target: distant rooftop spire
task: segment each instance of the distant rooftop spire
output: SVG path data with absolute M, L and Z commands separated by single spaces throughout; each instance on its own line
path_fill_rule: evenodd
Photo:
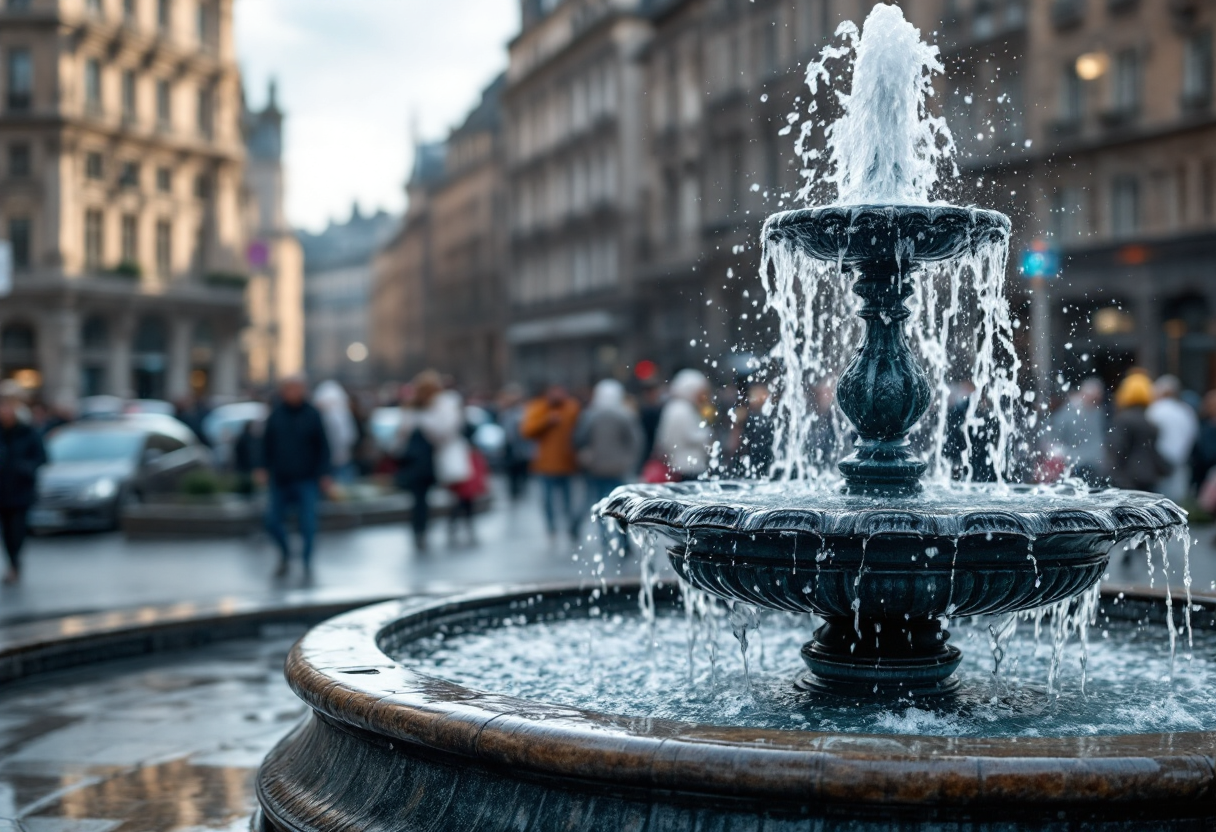
M 268 95 L 266 109 L 269 110 L 278 110 L 277 97 L 277 80 L 275 77 L 271 76 L 268 83 Z

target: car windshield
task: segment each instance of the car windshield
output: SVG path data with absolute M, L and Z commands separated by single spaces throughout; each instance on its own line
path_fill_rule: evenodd
M 130 430 L 68 430 L 57 433 L 49 440 L 47 449 L 49 458 L 54 462 L 81 462 L 129 460 L 134 458 L 142 447 L 144 433 Z

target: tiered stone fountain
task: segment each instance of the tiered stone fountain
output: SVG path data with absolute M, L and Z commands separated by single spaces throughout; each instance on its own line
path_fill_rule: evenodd
M 644 599 L 660 616 L 683 603 L 674 588 L 593 582 L 589 587 L 494 589 L 455 599 L 403 601 L 348 614 L 312 631 L 288 658 L 287 678 L 314 713 L 269 756 L 258 778 L 266 830 L 611 830 L 1010 829 L 1022 820 L 1035 829 L 1210 829 L 1216 814 L 1216 720 L 1189 732 L 987 735 L 982 722 L 967 735 L 880 734 L 868 729 L 790 730 L 739 722 L 652 717 L 664 704 L 664 691 L 629 691 L 607 709 L 583 704 L 563 684 L 589 657 L 599 673 L 631 673 L 635 660 L 609 645 L 616 626 Z M 603 515 L 665 535 L 671 564 L 686 584 L 730 603 L 823 616 L 806 646 L 798 713 L 955 714 L 950 703 L 970 694 L 954 675 L 963 655 L 947 641 L 949 618 L 1023 611 L 1054 604 L 1057 619 L 1071 614 L 1066 602 L 1097 585 L 1115 542 L 1133 536 L 1160 538 L 1186 526 L 1183 512 L 1163 497 L 1142 493 L 922 482 L 927 462 L 913 454 L 906 437 L 929 407 L 931 386 L 907 341 L 905 303 L 924 264 L 965 258 L 1008 241 L 1009 220 L 997 212 L 898 198 L 936 162 L 924 141 L 863 124 L 851 146 L 862 151 L 838 178 L 842 194 L 864 179 L 880 197 L 775 215 L 765 224 L 762 243 L 834 265 L 864 301 L 865 340 L 840 379 L 837 401 L 857 433 L 854 453 L 840 463 L 841 487 L 806 482 L 712 482 L 624 487 L 599 507 Z M 896 7 L 877 6 L 859 46 L 851 117 L 918 118 L 918 106 L 900 97 L 924 95 L 923 45 Z M 1160 603 L 1124 595 L 1099 602 L 1103 619 L 1161 620 Z M 544 633 L 565 623 L 584 627 L 563 665 L 540 648 Z M 1216 629 L 1215 600 L 1186 609 L 1198 631 Z M 999 708 L 1050 708 L 1053 694 L 1033 689 Z M 483 663 L 459 665 L 465 639 L 482 638 Z M 534 679 L 528 699 L 500 692 L 513 675 Z M 508 647 L 523 657 L 504 667 Z

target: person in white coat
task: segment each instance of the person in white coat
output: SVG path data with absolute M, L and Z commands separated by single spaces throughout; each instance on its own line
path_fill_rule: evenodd
M 330 450 L 333 475 L 338 482 L 351 482 L 355 476 L 355 467 L 353 463 L 353 449 L 358 440 L 358 428 L 354 420 L 347 392 L 337 381 L 328 380 L 318 384 L 313 395 L 313 403 L 321 415 Z
M 670 474 L 677 481 L 696 479 L 708 470 L 712 430 L 702 415 L 702 407 L 708 402 L 710 390 L 709 383 L 704 374 L 694 369 L 685 369 L 676 374 L 670 386 L 670 398 L 663 408 L 656 433 L 654 455 L 666 463 Z
M 403 408 L 396 444 L 398 451 L 400 485 L 414 495 L 412 523 L 416 547 L 419 551 L 426 551 L 429 514 L 428 496 L 432 484 L 450 487 L 465 482 L 473 475 L 471 449 L 466 438 L 463 402 L 458 392 L 444 389 L 441 378 L 432 371 L 424 371 L 414 380 L 412 400 Z
M 1172 468 L 1172 472 L 1158 482 L 1158 490 L 1172 500 L 1179 503 L 1188 497 L 1190 478 L 1189 466 L 1191 453 L 1199 431 L 1198 417 L 1194 409 L 1181 400 L 1181 384 L 1178 378 L 1172 375 L 1163 375 L 1153 384 L 1154 400 L 1144 415 L 1158 430 L 1157 450 Z

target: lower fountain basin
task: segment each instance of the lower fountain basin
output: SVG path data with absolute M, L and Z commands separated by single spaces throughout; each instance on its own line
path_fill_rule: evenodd
M 628 714 L 619 715 L 513 696 L 404 666 L 393 658 L 435 634 L 513 628 L 516 638 L 538 622 L 592 617 L 604 621 L 637 608 L 637 586 L 493 590 L 453 599 L 394 602 L 343 615 L 313 630 L 294 648 L 287 664 L 288 681 L 314 713 L 267 758 L 257 781 L 268 830 L 558 830 L 683 829 L 804 830 L 848 822 L 850 830 L 941 829 L 998 830 L 1022 820 L 1040 830 L 1101 821 L 1103 829 L 1208 829 L 1216 817 L 1216 730 L 1086 736 L 945 736 L 711 725 Z M 1139 620 L 1163 615 L 1160 599 L 1107 598 L 1101 615 Z M 1192 614 L 1197 629 L 1216 632 L 1216 601 L 1200 601 Z M 676 594 L 668 589 L 655 597 L 659 610 L 675 608 Z M 577 652 L 594 657 L 594 641 Z M 576 674 L 582 669 L 568 664 L 561 672 Z

